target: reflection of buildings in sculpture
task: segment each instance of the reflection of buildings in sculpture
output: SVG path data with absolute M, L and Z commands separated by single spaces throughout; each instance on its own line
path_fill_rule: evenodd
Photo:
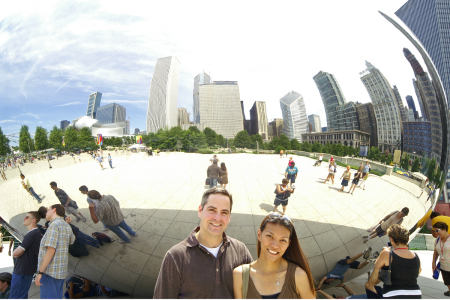
M 357 130 L 345 130 L 341 131 L 326 132 L 316 133 L 306 133 L 302 134 L 302 139 L 308 143 L 313 144 L 317 142 L 322 145 L 326 145 L 327 143 L 334 144 L 341 144 L 344 146 L 350 146 L 355 148 L 364 145 L 369 145 L 371 141 L 370 140 L 370 134 L 368 133 Z
M 98 116 L 96 118 L 99 122 L 99 124 L 105 124 L 123 122 L 126 120 L 126 108 L 121 105 L 114 103 L 98 107 L 96 115 Z
M 193 122 L 196 123 L 201 123 L 200 117 L 199 104 L 199 86 L 205 84 L 209 84 L 211 83 L 211 79 L 209 75 L 203 72 L 203 73 L 198 74 L 194 79 L 193 100 Z
M 409 0 L 399 9 L 395 13 L 410 29 L 422 44 L 430 56 L 442 81 L 444 91 L 447 96 L 448 101 L 450 97 L 450 59 L 448 55 L 450 52 L 450 34 L 449 21 L 448 17 L 450 13 L 450 1 L 434 0 L 421 1 L 419 0 Z M 438 78 L 433 78 L 433 80 L 438 80 Z M 431 70 L 427 67 L 429 72 Z
M 337 106 L 334 113 L 336 122 L 335 127 L 333 131 L 340 130 L 360 130 L 360 122 L 357 113 L 356 108 L 356 104 L 350 101 L 342 105 Z
M 336 116 L 335 112 L 337 106 L 346 104 L 345 98 L 338 83 L 333 74 L 330 74 L 326 72 L 321 71 L 317 74 L 313 78 L 320 93 L 325 109 L 326 113 L 327 125 L 328 130 L 338 130 L 336 122 Z
M 414 158 L 418 157 L 422 164 L 422 159 L 424 156 L 431 157 L 432 153 L 431 122 L 427 121 L 409 121 L 403 123 L 403 151 L 407 152 L 409 156 L 414 157 Z
M 169 128 L 177 126 L 177 109 L 178 87 L 180 64 L 176 57 L 170 56 L 172 57 L 159 58 L 157 61 L 152 78 L 148 104 L 146 126 L 147 132 L 156 132 L 160 129 Z
M 362 83 L 364 84 L 373 104 L 377 124 L 378 134 L 378 146 L 383 153 L 387 148 L 392 154 L 395 149 L 398 149 L 397 143 L 401 140 L 401 117 L 399 108 L 397 104 L 396 98 L 387 79 L 383 75 L 380 71 L 367 61 L 366 62 L 367 69 L 360 73 Z
M 203 132 L 205 128 L 204 124 L 200 123 L 201 124 L 194 124 L 188 123 L 190 124 L 183 124 L 181 127 L 182 130 L 187 130 L 192 126 L 196 127 L 198 130 Z
M 412 81 L 414 88 L 415 92 L 419 105 L 421 113 L 421 117 L 423 120 L 427 120 L 426 117 L 426 115 L 422 99 L 420 95 L 419 87 L 418 86 L 417 82 L 413 77 Z
M 372 103 L 366 103 L 362 104 L 357 102 L 356 108 L 359 119 L 360 127 L 360 131 L 365 132 L 370 134 L 370 147 L 378 147 L 377 128 L 377 124 L 375 115 L 373 105 Z M 369 145 L 368 143 L 364 145 Z
M 427 72 L 425 72 L 412 53 L 405 47 L 403 50 L 405 56 L 410 63 L 414 71 L 416 79 L 414 82 L 416 90 L 420 96 L 424 110 L 422 115 L 424 119 L 431 122 L 431 129 L 432 157 L 436 159 L 438 164 L 440 163 L 442 148 L 442 128 L 441 117 L 435 91 Z
M 251 124 L 251 120 L 247 120 L 245 116 L 244 105 L 244 101 L 241 100 L 241 107 L 243 118 L 243 123 L 244 129 L 250 136 L 252 133 Z
M 414 101 L 411 95 L 408 95 L 404 98 L 406 98 L 406 101 L 408 105 L 407 108 L 405 105 L 405 108 L 413 109 L 413 111 L 415 119 L 419 119 L 418 113 L 416 109 Z
M 402 122 L 407 121 L 408 121 L 408 117 L 403 104 L 400 94 L 395 84 L 392 89 L 395 97 L 395 99 L 399 108 Z
M 267 140 L 268 138 L 268 123 L 266 107 L 266 103 L 264 102 L 259 101 L 255 101 L 253 106 L 250 111 L 251 130 L 251 134 L 253 135 L 257 134 L 261 135 L 263 140 Z
M 177 111 L 177 126 L 182 127 L 182 125 L 191 123 L 189 121 L 189 113 L 187 113 L 187 109 L 185 108 L 178 108 Z
M 315 114 L 312 114 L 308 116 L 308 120 L 311 125 L 311 132 L 322 132 L 321 122 L 320 120 L 320 116 Z
M 283 132 L 283 119 L 276 118 L 271 122 L 269 123 L 269 127 L 273 128 L 272 129 L 272 135 L 273 137 L 277 137 L 279 138 Z
M 322 132 L 327 132 L 328 131 L 328 127 L 322 127 Z
M 66 120 L 62 120 L 60 123 L 60 129 L 63 130 L 68 126 L 69 126 L 70 122 L 71 121 Z
M 407 121 L 415 121 L 415 118 L 413 109 L 408 109 L 408 113 L 407 117 L 408 115 Z
M 217 134 L 221 134 L 225 138 L 234 138 L 234 135 L 243 130 L 243 119 L 240 98 L 239 87 L 237 81 L 215 81 L 211 84 L 199 85 L 199 107 L 200 121 L 206 127 L 213 129 Z
M 110 136 L 119 137 L 129 134 L 129 124 L 127 132 L 127 125 L 128 121 L 124 121 L 116 123 L 100 124 L 97 120 L 87 116 L 84 116 L 74 120 L 72 125 L 75 129 L 80 130 L 84 127 L 88 127 L 91 131 L 92 136 L 97 136 L 97 134 L 101 134 L 106 137 L 112 137 Z
M 100 105 L 101 100 L 102 96 L 102 93 L 98 92 L 97 92 L 90 94 L 88 102 L 87 111 L 86 116 L 89 116 L 95 119 L 96 117 L 97 110 Z
M 307 114 L 306 109 L 303 98 L 300 94 L 294 91 L 290 91 L 290 92 L 280 99 L 280 105 L 283 117 L 283 133 L 291 140 L 295 138 L 300 142 L 302 142 L 302 134 L 309 132 Z

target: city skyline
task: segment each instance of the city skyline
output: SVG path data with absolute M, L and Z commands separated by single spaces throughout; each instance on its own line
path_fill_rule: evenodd
M 370 99 L 359 81 L 358 73 L 366 59 L 371 61 L 385 73 L 392 83 L 397 85 L 402 95 L 414 95 L 408 63 L 400 59 L 403 47 L 411 47 L 409 41 L 399 39 L 394 29 L 378 13 L 378 9 L 395 18 L 394 12 L 406 2 L 393 0 L 390 4 L 373 2 L 364 7 L 345 10 L 332 3 L 323 12 L 328 24 L 332 23 L 348 33 L 339 40 L 351 47 L 352 51 L 334 49 L 332 55 L 322 49 L 318 35 L 326 26 L 300 33 L 304 39 L 317 45 L 311 49 L 302 49 L 302 55 L 292 56 L 293 50 L 286 49 L 278 53 L 283 56 L 271 61 L 266 60 L 272 48 L 260 51 L 261 42 L 253 44 L 246 34 L 226 37 L 222 34 L 228 27 L 219 24 L 225 16 L 217 16 L 217 20 L 211 20 L 218 35 L 210 38 L 233 42 L 240 41 L 248 49 L 236 51 L 230 46 L 220 48 L 212 46 L 200 40 L 201 36 L 187 35 L 195 41 L 188 41 L 182 36 L 196 24 L 187 24 L 185 29 L 181 28 L 162 30 L 151 29 L 150 36 L 141 30 L 127 36 L 123 34 L 126 30 L 137 26 L 161 21 L 165 25 L 164 14 L 152 21 L 135 7 L 103 7 L 98 3 L 82 5 L 91 8 L 93 13 L 103 10 L 105 16 L 98 19 L 99 25 L 95 31 L 88 21 L 84 24 L 74 15 L 73 20 L 61 28 L 56 28 L 57 21 L 62 22 L 64 12 L 68 14 L 72 6 L 46 4 L 40 11 L 24 10 L 9 3 L 8 10 L 0 13 L 3 20 L 0 24 L 0 44 L 7 46 L 0 50 L 0 58 L 5 59 L 4 72 L 12 74 L 7 78 L 1 79 L 5 84 L 0 89 L 3 109 L 0 113 L 0 125 L 6 134 L 18 132 L 22 124 L 28 125 L 33 133 L 36 126 L 42 126 L 48 130 L 54 125 L 58 126 L 62 119 L 72 120 L 85 114 L 86 97 L 97 90 L 102 92 L 102 104 L 117 103 L 126 107 L 132 123 L 131 127 L 145 128 L 145 111 L 148 101 L 148 86 L 158 57 L 175 56 L 184 63 L 180 74 L 178 107 L 186 107 L 192 118 L 194 77 L 204 70 L 214 81 L 227 80 L 239 81 L 241 99 L 245 99 L 246 116 L 255 101 L 263 101 L 267 104 L 268 121 L 282 117 L 278 102 L 280 96 L 288 90 L 295 90 L 303 95 L 307 112 L 320 116 L 324 125 L 326 121 L 323 105 L 318 105 L 320 95 L 312 78 L 320 70 L 328 71 L 337 77 L 348 101 L 367 103 Z M 100 38 L 97 50 L 88 52 L 88 41 L 105 32 L 116 33 L 127 42 L 142 46 L 140 50 L 135 50 L 128 55 L 129 47 L 101 45 L 104 39 Z M 263 27 L 254 33 L 258 39 L 265 34 L 279 44 L 291 34 L 290 29 L 278 35 L 277 28 L 289 26 L 291 21 L 284 20 L 268 32 L 262 17 L 254 17 L 254 22 Z M 370 32 L 373 38 L 381 33 L 391 47 L 373 45 L 364 47 L 364 40 L 352 41 L 361 32 Z M 71 35 L 75 41 L 63 39 L 58 42 L 59 47 L 48 48 L 43 42 L 50 38 L 53 44 L 60 31 Z M 266 81 L 264 76 L 267 72 L 284 75 L 270 81 L 270 88 L 261 89 L 261 83 Z M 15 45 L 21 43 L 36 50 L 30 53 L 18 51 L 11 55 Z M 315 5 L 291 3 L 292 7 L 298 9 L 314 9 Z M 26 26 L 49 30 L 27 33 L 22 28 Z M 13 74 L 11 70 L 19 65 L 19 58 L 27 62 L 26 67 L 18 68 Z M 106 17 L 114 13 L 120 26 L 115 25 Z M 42 17 L 52 17 L 55 23 L 49 25 L 42 22 Z M 352 25 L 362 21 L 366 22 L 364 31 Z M 273 8 L 262 6 L 263 16 L 268 15 Z M 35 33 L 34 43 L 26 40 L 27 35 Z M 178 24 L 185 18 L 176 14 Z M 76 56 L 72 54 L 74 47 L 79 50 Z M 335 16 L 336 9 L 341 11 L 341 16 Z M 241 55 L 245 56 L 246 65 L 242 63 Z M 135 21 L 130 20 L 129 16 L 137 16 Z M 274 9 L 285 11 L 280 5 Z M 201 53 L 192 53 L 204 47 Z M 313 20 L 308 16 L 303 22 Z M 302 23 L 292 28 L 302 28 Z M 250 7 L 244 6 L 241 13 Z M 285 57 L 290 57 L 286 65 Z M 35 20 L 29 16 L 38 16 Z M 160 42 L 153 44 L 159 38 Z M 243 31 L 248 30 L 244 25 Z M 310 59 L 315 57 L 321 60 Z

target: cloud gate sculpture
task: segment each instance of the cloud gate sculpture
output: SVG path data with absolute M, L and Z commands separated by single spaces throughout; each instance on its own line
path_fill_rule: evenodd
M 95 224 L 89 218 L 88 203 L 78 189 L 82 184 L 105 195 L 110 194 L 119 200 L 127 222 L 138 234 L 129 244 L 119 244 L 115 233 L 107 232 L 115 241 L 97 249 L 88 247 L 89 255 L 77 258 L 69 255 L 69 272 L 137 297 L 147 298 L 152 296 L 163 257 L 168 249 L 186 238 L 199 223 L 197 212 L 204 189 L 205 170 L 209 164 L 209 157 L 199 154 L 177 153 L 164 153 L 159 157 L 150 157 L 143 153 L 113 155 L 115 169 L 100 170 L 97 164 L 87 155 L 81 157 L 86 163 L 64 164 L 64 160 L 52 161 L 53 169 L 49 170 L 45 163 L 21 167 L 22 171 L 31 181 L 36 192 L 45 195 L 42 205 L 48 206 L 59 202 L 48 184 L 53 180 L 73 199 L 77 201 L 81 213 L 88 218 L 87 222 L 74 223 L 87 235 L 103 230 L 101 223 Z M 387 173 L 382 176 L 373 176 L 369 179 L 365 190 L 357 189 L 353 195 L 337 192 L 339 185 L 322 184 L 328 170 L 325 162 L 318 168 L 313 166 L 314 160 L 303 155 L 293 158 L 301 171 L 296 182 L 296 191 L 290 199 L 287 213 L 293 221 L 303 250 L 307 256 L 314 277 L 317 281 L 334 268 L 337 261 L 348 256 L 353 256 L 370 246 L 375 251 L 381 251 L 388 241 L 386 236 L 372 239 L 365 243 L 362 237 L 368 235 L 368 230 L 394 211 L 409 207 L 409 214 L 401 223 L 411 231 L 411 240 L 426 223 L 427 213 L 434 208 L 440 192 L 439 187 L 430 198 L 426 193 L 419 197 L 424 181 L 403 178 L 392 173 L 394 168 L 372 162 L 372 168 Z M 287 161 L 275 155 L 218 154 L 222 161 L 226 161 L 230 177 L 230 190 L 234 198 L 233 210 L 227 234 L 245 243 L 252 254 L 256 259 L 256 234 L 261 221 L 273 208 L 274 186 L 283 177 Z M 12 179 L 0 183 L 1 223 L 21 241 L 27 230 L 22 224 L 23 218 L 28 211 L 37 210 L 40 206 L 21 186 L 17 168 Z M 440 169 L 448 170 L 449 132 L 447 102 L 436 71 L 428 61 L 426 65 L 437 94 L 435 98 L 439 106 L 442 135 L 441 147 L 436 155 L 440 157 Z M 354 278 L 370 270 L 374 266 L 370 264 L 359 270 L 349 270 L 345 275 L 347 279 Z M 163 171 L 175 167 L 185 172 L 174 182 L 172 173 Z M 343 163 L 356 165 L 360 160 L 341 157 L 336 159 Z M 409 46 L 412 53 L 426 55 L 421 46 L 415 42 L 415 48 Z M 405 76 L 413 77 L 412 69 L 404 69 Z M 338 174 L 342 174 L 344 167 L 338 167 Z M 405 38 L 400 31 L 399 38 Z

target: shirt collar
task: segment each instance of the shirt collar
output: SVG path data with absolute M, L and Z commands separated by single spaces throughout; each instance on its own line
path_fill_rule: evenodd
M 28 233 L 36 229 L 38 229 L 38 227 L 36 227 L 28 231 Z
M 200 230 L 200 225 L 193 230 L 187 239 L 187 246 L 190 247 L 194 247 L 200 244 L 196 237 L 196 233 Z M 221 245 L 226 245 L 229 241 L 227 236 L 224 231 L 223 236 L 223 244 Z
M 60 220 L 64 220 L 62 219 L 64 218 L 59 216 L 53 219 L 53 220 L 49 222 L 49 225 L 56 221 Z

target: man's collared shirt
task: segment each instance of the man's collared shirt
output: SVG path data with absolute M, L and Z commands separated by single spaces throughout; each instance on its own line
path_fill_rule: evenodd
M 44 271 L 44 273 L 56 279 L 65 279 L 67 275 L 69 244 L 73 244 L 76 238 L 72 231 L 72 230 L 68 223 L 61 217 L 57 217 L 51 222 L 46 232 L 41 241 L 38 260 L 38 272 L 48 248 L 46 247 L 51 247 L 56 249 L 55 253 L 50 263 Z
M 11 287 L 9 286 L 8 286 L 5 291 L 6 292 L 1 293 L 3 292 L 0 292 L 0 299 L 9 299 L 10 291 Z
M 124 219 L 124 217 L 121 211 L 119 202 L 111 195 L 104 195 L 100 200 L 98 204 L 95 209 L 95 213 L 99 221 L 102 221 L 105 225 L 110 226 L 115 226 L 120 224 Z
M 154 298 L 196 298 L 203 299 L 207 298 L 214 299 L 226 298 L 230 299 L 234 298 L 233 291 L 233 282 L 232 273 L 235 268 L 243 264 L 251 263 L 253 260 L 249 251 L 243 243 L 233 238 L 227 237 L 225 233 L 223 235 L 223 242 L 218 253 L 217 258 L 200 245 L 195 235 L 200 230 L 199 226 L 191 232 L 190 236 L 183 241 L 169 249 L 164 258 L 157 281 L 154 293 Z

